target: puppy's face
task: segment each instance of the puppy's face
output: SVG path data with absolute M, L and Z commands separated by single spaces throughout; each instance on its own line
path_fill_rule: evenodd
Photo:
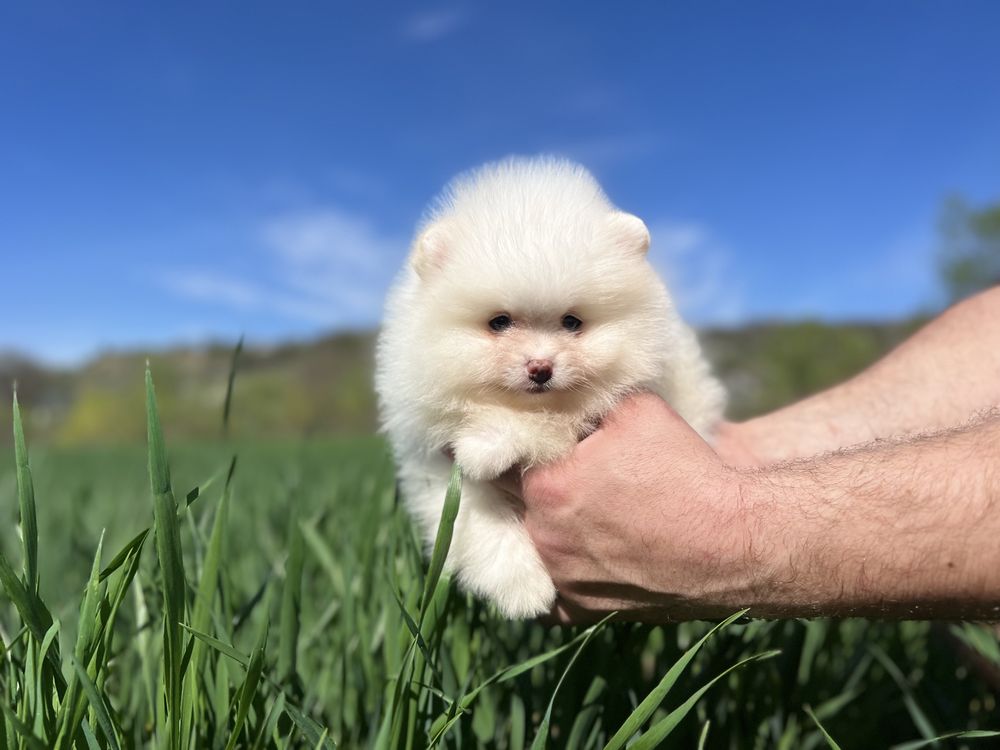
M 584 335 L 584 322 L 574 309 L 554 314 L 551 307 L 548 311 L 499 311 L 489 317 L 481 336 L 480 350 L 486 354 L 485 367 L 479 369 L 477 378 L 483 386 L 531 396 L 539 396 L 558 391 L 571 391 L 586 384 L 595 373 L 593 366 L 588 364 L 595 361 L 596 357 L 588 355 L 588 340 Z
M 479 233 L 475 227 L 431 226 L 418 241 L 413 262 L 421 281 L 420 324 L 436 390 L 453 397 L 495 400 L 530 409 L 571 409 L 592 396 L 634 386 L 660 372 L 669 300 L 645 256 L 649 236 L 641 220 L 615 212 L 605 212 L 598 219 L 561 234 L 520 229 Z

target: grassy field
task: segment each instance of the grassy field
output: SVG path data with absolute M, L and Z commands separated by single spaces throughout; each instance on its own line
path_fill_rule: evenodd
M 504 622 L 457 591 L 438 572 L 448 527 L 429 566 L 397 501 L 388 453 L 377 440 L 163 443 L 154 401 L 149 399 L 149 445 L 111 448 L 42 448 L 0 460 L 0 748 L 389 748 L 560 747 L 879 748 L 959 731 L 1000 727 L 995 700 L 1000 660 L 996 637 L 986 626 L 862 621 L 742 621 L 657 627 L 611 622 L 583 630 Z M 940 746 L 988 746 L 993 740 L 971 736 L 941 741 Z

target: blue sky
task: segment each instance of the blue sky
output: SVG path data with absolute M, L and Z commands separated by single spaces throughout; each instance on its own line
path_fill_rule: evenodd
M 0 246 L 7 280 L 0 298 L 0 349 L 16 349 L 52 362 L 73 363 L 107 347 L 155 347 L 210 338 L 268 341 L 378 323 L 383 293 L 404 257 L 412 228 L 427 203 L 454 173 L 503 155 L 554 152 L 580 160 L 597 174 L 615 203 L 643 217 L 653 232 L 652 258 L 671 280 L 684 312 L 700 325 L 778 318 L 881 319 L 940 305 L 934 266 L 936 221 L 943 197 L 956 192 L 977 203 L 1000 198 L 1000 3 L 906 1 L 870 3 L 669 2 L 396 4 L 369 2 L 93 4 L 39 2 L 5 4 L 0 14 Z

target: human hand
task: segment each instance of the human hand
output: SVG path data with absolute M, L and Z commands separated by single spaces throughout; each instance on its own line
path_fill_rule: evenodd
M 525 525 L 560 594 L 553 615 L 562 622 L 591 620 L 616 609 L 631 619 L 670 620 L 726 616 L 747 602 L 754 584 L 753 557 L 745 509 L 741 502 L 739 473 L 727 467 L 715 452 L 663 400 L 651 394 L 640 394 L 627 399 L 563 460 L 526 471 L 520 481 L 504 488 L 523 499 Z

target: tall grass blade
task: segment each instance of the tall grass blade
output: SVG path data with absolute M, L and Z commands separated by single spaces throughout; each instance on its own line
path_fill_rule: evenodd
M 933 745 L 942 740 L 951 739 L 980 739 L 1000 737 L 1000 731 L 986 730 L 968 730 L 964 731 L 958 731 L 937 736 L 933 738 L 917 740 L 903 743 L 892 746 L 891 750 L 915 750 Z
M 686 716 L 701 697 L 719 680 L 731 672 L 749 663 L 775 657 L 781 651 L 773 650 L 750 656 L 743 659 L 726 669 L 697 691 L 680 706 L 654 725 L 629 746 L 630 750 L 653 750 L 667 737 Z
M 86 743 L 87 750 L 105 750 L 99 743 L 93 731 L 87 722 L 83 722 L 81 725 L 81 733 Z
M 321 747 L 325 750 L 336 750 L 336 745 L 325 734 L 326 730 L 299 710 L 290 704 L 286 703 L 285 710 L 288 715 L 292 720 L 297 728 L 306 738 L 311 743 L 316 747 Z
M 404 622 L 413 639 L 413 642 L 428 663 L 433 657 L 430 652 L 430 648 L 426 642 L 417 624 L 407 610 L 405 605 L 399 595 L 399 593 L 392 587 L 392 592 Z
M 27 589 L 2 551 L 0 549 L 0 585 L 15 606 L 24 624 L 35 638 L 41 641 L 52 624 L 52 617 L 39 598 Z
M 265 746 L 267 739 L 273 736 L 279 721 L 284 712 L 284 707 L 286 699 L 284 692 L 280 692 L 272 704 L 265 719 L 261 724 L 260 731 L 253 744 L 252 750 L 262 750 Z
M 239 692 L 237 714 L 230 738 L 226 746 L 226 750 L 235 750 L 255 696 L 258 690 L 263 670 L 267 635 L 266 627 L 257 646 L 252 650 L 249 663 L 244 681 Z
M 21 415 L 16 389 L 14 393 L 12 409 L 16 472 L 23 551 L 24 582 L 29 591 L 36 595 L 39 589 L 38 570 L 38 531 L 33 483 L 28 461 L 28 455 L 24 435 Z
M 4 719 L 19 737 L 24 746 L 36 750 L 51 750 L 46 744 L 36 737 L 32 732 L 30 727 L 23 723 L 5 702 L 0 702 L 0 709 L 3 713 Z
M 178 509 L 173 493 L 151 372 L 147 364 L 146 375 L 146 389 L 148 456 L 149 473 L 154 503 L 154 527 L 157 555 L 160 567 L 164 606 L 163 629 L 164 658 L 163 663 L 166 711 L 167 743 L 169 750 L 181 750 L 181 716 L 182 662 L 184 651 L 181 626 L 185 610 L 185 579 L 177 515 Z
M 587 738 L 595 725 L 601 712 L 603 703 L 602 696 L 607 688 L 607 681 L 599 675 L 593 678 L 583 698 L 583 703 L 574 720 L 566 744 L 567 750 L 575 750 L 588 746 Z
M 830 750 L 842 750 L 838 744 L 827 731 L 810 707 L 806 706 L 804 710 L 820 731 Z
M 129 560 L 130 556 L 137 555 L 141 552 L 150 529 L 146 528 L 138 534 L 123 547 L 100 573 L 100 580 L 104 581 Z
M 586 631 L 586 635 L 564 669 L 552 693 L 546 710 L 531 746 L 531 750 L 543 750 L 547 744 L 553 707 L 559 691 L 575 662 L 591 640 L 617 613 L 611 613 Z
M 526 712 L 523 700 L 516 694 L 511 697 L 510 723 L 509 738 L 510 746 L 510 750 L 523 750 L 525 743 L 527 728 L 527 721 Z
M 413 741 L 416 695 L 413 684 L 422 680 L 422 670 L 425 663 L 421 649 L 426 649 L 421 637 L 425 618 L 430 611 L 439 612 L 438 608 L 432 606 L 437 593 L 451 541 L 460 503 L 462 479 L 459 467 L 456 463 L 452 469 L 421 598 L 418 621 L 414 624 L 399 600 L 405 629 L 410 632 L 410 641 L 397 674 L 387 705 L 382 727 L 377 736 L 375 747 L 379 750 L 386 748 L 409 747 Z M 390 585 L 391 589 L 396 596 L 396 586 Z
M 10 562 L 0 549 L 0 590 L 4 591 L 14 604 L 22 620 L 38 644 L 44 641 L 53 623 L 53 618 L 39 595 L 37 520 L 33 485 L 16 389 L 13 398 L 13 429 L 15 448 L 15 468 L 22 536 L 23 560 L 23 578 L 19 580 Z M 65 686 L 56 644 L 55 648 L 45 652 L 51 674 L 60 693 Z M 33 658 L 41 658 L 35 644 Z M 37 705 L 35 710 L 42 712 L 42 706 Z
M 99 578 L 104 536 L 103 531 L 93 563 L 90 577 L 85 588 L 84 600 L 79 613 L 77 636 L 72 659 L 81 664 L 89 664 L 99 641 L 100 624 L 98 614 L 103 597 L 103 586 Z M 65 697 L 60 706 L 58 715 L 59 729 L 54 747 L 58 750 L 72 747 L 84 716 L 86 708 L 86 696 L 81 692 L 82 688 L 78 674 L 74 671 L 70 677 Z
M 453 467 L 447 490 L 443 509 L 433 549 L 421 600 L 420 617 L 421 624 L 433 596 L 444 567 L 454 530 L 454 526 L 459 510 L 462 485 L 462 475 L 457 462 Z
M 230 467 L 215 516 L 205 555 L 191 618 L 191 628 L 205 632 L 211 624 L 213 603 L 218 584 L 224 532 L 227 526 L 231 491 L 231 482 L 236 462 L 235 456 L 231 459 Z M 203 641 L 192 639 L 190 660 L 185 673 L 182 712 L 181 737 L 187 742 L 196 720 L 203 679 L 202 672 L 207 646 Z
M 242 351 L 244 343 L 244 337 L 241 335 L 232 354 L 228 373 L 226 390 L 223 407 L 222 424 L 223 435 L 227 437 L 229 430 L 229 422 L 231 409 L 231 405 L 235 379 L 239 357 Z
M 439 742 L 452 726 L 460 720 L 462 714 L 468 710 L 482 691 L 492 685 L 505 683 L 551 660 L 589 638 L 595 625 L 579 634 L 569 641 L 544 653 L 529 658 L 517 664 L 503 669 L 495 673 L 463 696 L 458 703 L 457 708 L 437 716 L 431 727 L 431 739 L 429 747 L 433 747 Z
M 966 622 L 950 626 L 950 633 L 968 646 L 973 649 L 996 665 L 1000 666 L 1000 643 L 995 632 L 982 624 Z
M 277 667 L 277 674 L 280 680 L 294 683 L 298 682 L 297 667 L 297 652 L 301 627 L 301 612 L 302 578 L 304 559 L 304 540 L 299 521 L 298 505 L 293 501 L 288 526 L 288 555 L 285 566 L 285 578 L 282 594 L 279 631 L 279 645 Z
M 711 722 L 710 720 L 706 720 L 701 731 L 697 748 L 697 750 L 704 750 L 706 745 L 707 739 L 709 733 Z
M 55 737 L 56 729 L 55 713 L 51 706 L 52 690 L 54 683 L 52 676 L 52 664 L 48 660 L 49 651 L 54 644 L 58 644 L 59 633 L 61 626 L 57 619 L 43 638 L 35 659 L 40 668 L 35 680 L 37 692 L 35 704 L 39 709 L 35 714 L 34 733 L 40 737 Z
M 85 695 L 95 713 L 100 727 L 111 750 L 121 750 L 118 740 L 114 722 L 112 721 L 108 707 L 87 671 L 74 656 L 72 662 L 77 676 L 83 689 Z
M 201 632 L 195 630 L 189 626 L 183 624 L 183 628 L 196 638 L 202 641 L 224 655 L 232 659 L 243 666 L 248 668 L 250 661 L 250 657 L 241 653 L 230 645 L 218 639 Z
M 825 639 L 830 626 L 830 621 L 821 619 L 804 622 L 805 634 L 800 654 L 797 680 L 799 685 L 807 685 L 810 679 L 813 663 Z
M 870 645 L 869 650 L 882 665 L 896 684 L 903 696 L 904 704 L 915 726 L 925 739 L 930 740 L 938 735 L 938 734 L 918 703 L 909 682 L 885 651 L 876 645 Z
M 635 709 L 607 743 L 604 750 L 619 750 L 625 746 L 629 739 L 635 735 L 661 704 L 680 676 L 708 640 L 738 619 L 745 615 L 748 609 L 744 609 L 733 614 L 713 627 L 698 641 L 687 650 L 671 667 L 657 685 Z
M 863 692 L 861 688 L 854 688 L 849 690 L 846 690 L 811 709 L 817 718 L 821 720 L 830 718 L 836 715 L 845 706 L 856 698 Z

